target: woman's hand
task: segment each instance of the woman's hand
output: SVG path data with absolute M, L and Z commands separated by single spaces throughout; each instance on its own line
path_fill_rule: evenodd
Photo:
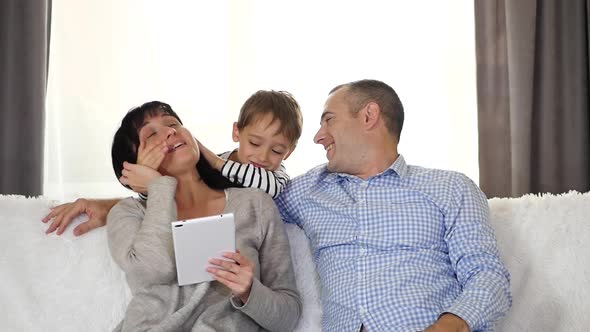
M 130 186 L 135 192 L 142 193 L 147 193 L 147 187 L 150 181 L 157 177 L 161 177 L 161 174 L 155 170 L 149 167 L 142 165 L 125 162 L 124 161 L 122 175 L 119 180 L 122 184 Z
M 233 294 L 239 297 L 240 300 L 245 304 L 248 300 L 253 281 L 254 271 L 254 265 L 252 261 L 246 257 L 242 255 L 238 252 L 234 253 L 228 252 L 221 255 L 225 258 L 233 260 L 233 262 L 220 259 L 210 259 L 209 261 L 214 267 L 207 268 L 207 271 L 212 274 L 215 279 L 231 289 Z
M 146 141 L 141 141 L 138 149 L 137 164 L 125 162 L 124 161 L 122 175 L 119 180 L 122 184 L 127 185 L 132 188 L 135 192 L 147 194 L 147 187 L 149 182 L 156 177 L 161 176 L 161 175 L 157 170 L 168 152 L 168 147 L 165 141 L 154 143 L 146 143 Z
M 168 147 L 165 141 L 154 143 L 147 143 L 145 140 L 140 142 L 137 153 L 137 164 L 140 165 L 146 166 L 155 170 L 157 170 L 168 152 Z

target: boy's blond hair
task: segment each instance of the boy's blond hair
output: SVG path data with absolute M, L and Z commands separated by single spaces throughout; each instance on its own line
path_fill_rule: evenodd
M 237 123 L 237 126 L 240 130 L 258 120 L 260 116 L 271 113 L 273 122 L 279 120 L 280 126 L 277 132 L 285 136 L 292 145 L 295 147 L 302 132 L 302 124 L 303 120 L 299 105 L 293 96 L 289 93 L 285 91 L 263 90 L 259 90 L 247 99 L 245 103 L 241 107 Z

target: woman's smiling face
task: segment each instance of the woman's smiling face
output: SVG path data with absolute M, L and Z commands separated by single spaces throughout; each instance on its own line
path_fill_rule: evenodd
M 165 154 L 164 158 L 158 169 L 161 173 L 168 175 L 174 175 L 178 174 L 189 169 L 194 169 L 196 164 L 199 159 L 199 149 L 193 136 L 180 122 L 177 118 L 164 112 L 158 114 L 153 116 L 147 116 L 138 133 L 140 142 L 140 146 L 146 154 L 159 149 L 163 150 Z

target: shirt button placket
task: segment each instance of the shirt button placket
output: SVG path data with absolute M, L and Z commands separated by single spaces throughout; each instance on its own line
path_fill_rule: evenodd
M 360 288 L 366 290 L 367 286 L 366 281 L 364 278 L 367 271 L 367 264 L 366 257 L 368 253 L 369 238 L 368 237 L 369 231 L 368 226 L 370 221 L 371 211 L 369 211 L 368 202 L 368 195 L 369 181 L 365 180 L 360 183 L 359 188 L 359 202 L 362 203 L 359 207 L 361 209 L 359 214 L 360 218 L 359 223 L 360 228 L 359 235 L 361 237 L 362 241 L 361 247 L 359 251 L 361 258 L 361 270 L 359 274 Z M 366 291 L 362 291 L 359 295 L 359 299 L 360 303 L 359 308 L 359 313 L 363 321 L 366 321 L 368 312 L 366 305 L 367 305 L 367 295 Z

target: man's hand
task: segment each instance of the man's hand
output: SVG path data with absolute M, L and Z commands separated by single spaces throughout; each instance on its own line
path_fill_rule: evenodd
M 469 326 L 464 320 L 457 316 L 453 314 L 449 313 L 445 313 L 439 317 L 439 318 L 434 324 L 427 328 L 424 332 L 469 332 Z
M 210 259 L 209 261 L 214 267 L 207 268 L 207 271 L 212 274 L 215 279 L 231 289 L 233 294 L 239 297 L 244 305 L 248 300 L 253 281 L 254 271 L 254 265 L 252 261 L 238 252 L 235 252 L 223 253 L 223 257 L 233 260 L 233 262 L 219 259 Z
M 72 221 L 78 216 L 84 213 L 88 215 L 88 219 L 76 227 L 73 231 L 74 235 L 79 236 L 93 229 L 106 225 L 106 218 L 110 210 L 120 199 L 100 200 L 89 200 L 81 198 L 72 203 L 67 203 L 59 205 L 53 208 L 49 214 L 42 219 L 42 222 L 46 223 L 52 220 L 50 225 L 45 234 L 53 233 L 57 228 L 56 235 L 61 235 Z

